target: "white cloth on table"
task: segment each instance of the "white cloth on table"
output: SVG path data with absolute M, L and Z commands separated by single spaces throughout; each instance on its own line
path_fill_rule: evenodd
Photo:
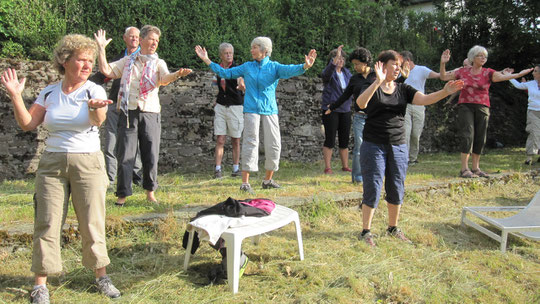
M 198 236 L 201 241 L 208 241 L 214 246 L 223 232 L 229 228 L 234 228 L 252 224 L 265 218 L 263 217 L 244 216 L 238 217 L 230 217 L 222 215 L 207 215 L 198 218 L 187 224 L 187 231 L 191 233 L 194 229 L 198 234 Z

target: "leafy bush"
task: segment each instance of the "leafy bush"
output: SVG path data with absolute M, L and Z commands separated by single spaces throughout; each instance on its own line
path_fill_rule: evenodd
M 10 39 L 15 43 L 23 46 L 26 54 L 32 54 L 31 59 L 46 60 L 60 37 L 66 33 L 66 24 L 65 17 L 62 13 L 62 6 L 65 1 L 57 0 L 4 0 L 0 2 L 0 33 L 3 41 Z
M 13 40 L 7 40 L 9 41 L 4 41 L 1 43 L 2 47 L 0 54 L 1 57 L 14 58 L 20 59 L 25 57 L 24 47 L 20 44 L 12 41 Z

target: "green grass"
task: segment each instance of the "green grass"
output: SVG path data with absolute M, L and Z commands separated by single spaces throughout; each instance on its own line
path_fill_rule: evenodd
M 187 272 L 182 271 L 184 250 L 180 246 L 186 222 L 175 220 L 171 211 L 190 204 L 213 204 L 227 195 L 243 197 L 236 189 L 240 181 L 229 178 L 219 181 L 209 180 L 207 176 L 171 174 L 160 176 L 161 187 L 158 197 L 164 206 L 155 208 L 144 202 L 144 195 L 139 188 L 127 207 L 120 209 L 110 206 L 109 225 L 118 223 L 115 218 L 125 214 L 168 210 L 170 216 L 154 225 L 128 227 L 108 237 L 109 254 L 112 262 L 107 271 L 124 295 L 117 303 L 540 303 L 540 243 L 510 236 L 507 254 L 500 253 L 499 244 L 477 231 L 459 226 L 462 206 L 525 205 L 540 188 L 539 181 L 519 174 L 512 178 L 487 184 L 477 183 L 462 184 L 427 192 L 407 191 L 399 224 L 414 244 L 409 246 L 384 235 L 387 221 L 386 203 L 382 202 L 375 214 L 372 231 L 378 235 L 376 248 L 370 248 L 356 238 L 361 230 L 361 214 L 357 207 L 345 207 L 326 199 L 334 194 L 359 190 L 352 185 L 348 174 L 322 175 L 322 164 L 312 165 L 285 163 L 276 177 L 287 187 L 273 192 L 258 190 L 259 196 L 312 196 L 311 202 L 296 208 L 300 213 L 303 232 L 305 260 L 299 262 L 293 225 L 269 233 L 257 247 L 247 240 L 242 245 L 251 261 L 240 283 L 239 293 L 233 296 L 225 284 L 208 285 L 207 272 L 221 260 L 217 252 L 204 243 L 193 257 Z M 51 276 L 49 282 L 52 303 L 111 303 L 90 286 L 93 274 L 81 266 L 81 241 L 75 240 L 66 244 L 62 251 L 65 272 L 59 276 Z M 0 303 L 25 303 L 32 284 L 32 274 L 29 270 L 32 255 L 28 246 L 0 247 Z M 409 186 L 454 180 L 459 169 L 457 155 L 434 154 L 422 156 L 418 165 L 411 168 L 407 182 Z M 492 172 L 522 172 L 523 151 L 516 149 L 490 153 L 482 159 L 483 169 Z M 30 203 L 32 186 L 29 180 L 2 184 L 1 208 Z M 25 212 L 8 211 L 23 221 Z M 107 200 L 111 203 L 115 200 L 110 193 Z M 3 219 L 12 220 L 3 213 Z
M 241 182 L 240 178 L 228 177 L 229 172 L 224 172 L 227 177 L 220 180 L 211 179 L 213 173 L 210 168 L 208 172 L 196 173 L 185 173 L 179 172 L 159 175 L 159 187 L 156 193 L 160 206 L 147 203 L 143 189 L 139 187 L 134 187 L 134 195 L 128 198 L 125 208 L 118 208 L 113 205 L 116 200 L 112 187 L 107 195 L 107 211 L 109 218 L 117 219 L 127 215 L 141 214 L 151 212 L 166 212 L 179 209 L 188 205 L 212 205 L 229 197 L 243 198 L 247 195 L 239 190 Z M 350 182 L 350 174 L 336 170 L 334 175 L 323 175 L 323 162 L 319 160 L 313 163 L 295 163 L 282 161 L 280 170 L 275 174 L 275 178 L 283 188 L 274 190 L 263 190 L 260 186 L 263 173 L 253 174 L 250 181 L 258 197 L 274 198 L 279 197 L 306 197 L 347 193 L 361 191 L 361 187 Z M 18 180 L 0 182 L 0 224 L 5 225 L 14 222 L 33 222 L 33 180 Z M 419 159 L 420 163 L 409 168 L 406 185 L 423 185 L 434 183 L 448 182 L 456 179 L 459 172 L 459 154 L 438 153 L 436 154 L 421 154 Z M 530 166 L 524 166 L 524 149 L 513 148 L 488 151 L 481 159 L 482 169 L 490 173 L 509 172 L 524 172 L 530 170 Z M 72 207 L 67 218 L 76 219 Z M 334 168 L 340 168 L 339 164 L 335 161 Z M 540 166 L 535 164 L 534 169 Z

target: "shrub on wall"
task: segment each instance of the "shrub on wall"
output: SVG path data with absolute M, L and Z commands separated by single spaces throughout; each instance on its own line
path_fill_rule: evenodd
M 12 41 L 13 40 L 9 40 L 1 42 L 2 48 L 0 55 L 2 57 L 20 59 L 25 58 L 26 56 L 24 51 L 24 47 L 20 44 Z
M 20 45 L 24 48 L 24 52 L 19 52 L 19 56 L 25 54 L 30 55 L 32 59 L 45 60 L 49 58 L 49 54 L 60 37 L 66 33 L 66 22 L 65 17 L 62 13 L 62 8 L 64 1 L 58 0 L 4 0 L 0 2 L 0 36 L 2 40 L 3 49 L 7 46 L 11 50 L 2 50 L 2 54 L 12 52 L 12 53 L 18 48 L 16 44 Z M 14 43 L 4 43 L 11 40 Z

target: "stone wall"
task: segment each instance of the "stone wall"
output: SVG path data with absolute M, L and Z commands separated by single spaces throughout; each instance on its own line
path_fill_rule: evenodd
M 160 89 L 160 96 L 162 107 L 162 131 L 159 169 L 160 173 L 199 169 L 211 172 L 213 167 L 215 141 L 213 135 L 213 106 L 217 90 L 212 84 L 213 73 L 206 71 L 194 71 L 191 75 Z M 280 122 L 282 138 L 282 159 L 298 161 L 319 160 L 323 137 L 321 133 L 319 106 L 322 92 L 322 82 L 317 78 L 297 77 L 293 79 L 280 81 L 277 94 L 280 114 Z M 40 154 L 44 148 L 44 143 L 47 133 L 40 127 L 37 131 L 24 132 L 18 127 L 13 115 L 12 107 L 3 86 L 0 90 L 0 137 L 2 144 L 0 148 L 0 179 L 20 178 L 33 174 L 36 169 Z M 33 103 L 39 91 L 51 83 L 57 82 L 61 79 L 48 62 L 26 61 L 21 62 L 0 58 L 0 70 L 4 71 L 8 67 L 14 67 L 20 76 L 27 78 L 23 99 L 28 107 Z M 232 154 L 229 141 L 227 141 L 223 165 L 230 166 Z
M 162 132 L 159 173 L 171 172 L 175 170 L 186 171 L 202 170 L 211 172 L 213 167 L 214 142 L 213 133 L 213 105 L 217 89 L 211 85 L 213 74 L 207 71 L 195 71 L 189 76 L 160 89 L 160 96 L 162 107 Z M 310 78 L 302 76 L 287 80 L 281 80 L 277 90 L 282 141 L 282 160 L 313 162 L 320 160 L 323 137 L 321 130 L 320 107 L 322 84 L 320 78 Z M 6 95 L 5 88 L 0 86 L 0 179 L 20 178 L 34 174 L 47 134 L 42 128 L 31 132 L 24 132 L 17 126 L 9 99 Z M 514 95 L 506 83 L 492 85 L 491 93 L 492 105 L 491 125 L 488 131 L 488 143 L 492 145 L 523 145 L 526 135 L 524 128 L 526 105 L 526 96 Z M 426 124 L 421 140 L 421 152 L 456 151 L 459 142 L 456 136 L 455 104 L 444 101 L 427 108 L 426 115 Z M 0 58 L 0 71 L 4 71 L 8 66 L 18 70 L 20 75 L 27 78 L 26 88 L 23 97 L 28 107 L 32 104 L 41 89 L 61 79 L 49 63 L 37 61 L 16 61 Z M 225 151 L 224 166 L 231 166 L 230 142 L 228 140 Z M 440 84 L 428 82 L 428 91 L 430 85 L 440 86 Z M 351 148 L 353 144 L 352 138 L 350 144 Z M 262 154 L 260 160 L 265 160 Z

